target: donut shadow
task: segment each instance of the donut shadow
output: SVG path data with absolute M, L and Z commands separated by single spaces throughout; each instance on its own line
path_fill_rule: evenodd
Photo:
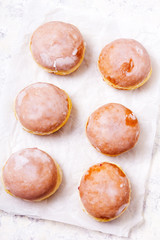
M 127 160 L 128 162 L 130 158 L 130 155 L 135 156 L 138 150 L 138 153 L 140 149 L 141 150 L 140 146 L 137 145 L 139 145 L 138 142 L 137 142 L 135 146 L 133 148 L 129 149 L 125 152 L 121 153 L 121 154 L 114 157 L 113 156 L 113 160 L 115 158 L 121 165 L 121 161 L 122 162 Z M 133 159 L 132 160 L 133 162 Z
M 66 181 L 67 183 L 66 179 L 65 174 L 62 168 L 62 166 L 60 166 L 60 167 L 62 171 L 62 181 L 59 187 L 56 192 L 47 199 L 46 198 L 47 202 L 58 201 L 60 196 L 62 197 L 64 190 L 65 185 L 66 187 Z
M 78 116 L 78 111 L 73 102 L 72 103 L 72 107 L 70 116 L 68 120 L 64 126 L 63 126 L 61 130 L 60 130 L 62 134 L 68 134 L 74 130 L 76 129 L 76 125 Z

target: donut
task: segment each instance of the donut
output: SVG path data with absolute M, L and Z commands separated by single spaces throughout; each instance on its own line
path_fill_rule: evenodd
M 114 103 L 110 103 L 102 106 L 92 113 L 88 119 L 86 126 L 86 133 L 89 140 L 94 147 L 100 152 L 110 156 L 116 156 L 133 148 L 137 141 L 139 136 L 140 130 L 138 121 L 135 115 L 131 110 L 120 104 Z
M 119 217 L 127 208 L 130 202 L 130 196 L 131 190 L 129 181 L 127 177 L 120 167 L 112 163 L 106 162 L 105 162 L 91 166 L 88 170 L 83 176 L 80 183 L 79 190 L 80 198 L 85 209 L 92 217 L 98 221 L 105 222 L 113 220 Z
M 13 196 L 26 200 L 33 201 L 40 201 L 45 199 L 53 195 L 60 185 L 62 180 L 62 173 L 60 168 L 56 162 L 45 152 L 39 149 L 35 148 L 26 148 L 12 154 L 7 161 L 3 168 L 2 174 L 3 184 L 6 192 Z
M 70 115 L 71 110 L 72 106 L 71 100 L 66 92 L 52 84 L 39 82 L 41 83 L 35 83 L 28 86 L 21 91 L 17 96 L 15 102 L 15 114 L 17 118 L 20 122 L 25 130 L 31 133 L 39 135 L 47 135 L 55 132 L 65 125 Z
M 146 50 L 142 45 L 142 44 L 132 39 L 119 39 L 110 43 L 103 48 L 100 54 L 98 62 L 98 66 L 104 80 L 111 86 L 118 89 L 130 90 L 135 89 L 143 85 L 150 78 L 152 71 L 151 63 L 150 58 Z
M 83 38 L 80 32 L 74 25 L 67 23 L 57 21 L 53 21 L 44 24 L 37 28 L 33 34 L 30 41 L 30 49 L 33 57 L 37 64 L 49 72 L 54 73 L 60 75 L 66 75 L 71 73 L 75 71 L 79 67 L 82 62 L 84 57 L 85 49 Z

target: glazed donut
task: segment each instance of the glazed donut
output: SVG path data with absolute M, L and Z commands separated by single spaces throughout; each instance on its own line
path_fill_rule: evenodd
M 62 173 L 60 168 L 56 162 L 45 152 L 36 148 L 27 148 L 12 154 L 6 163 L 3 168 L 2 175 L 3 182 L 6 192 L 13 196 L 23 199 L 33 201 L 40 201 L 45 199 L 54 194 L 59 187 L 61 183 L 62 177 Z
M 130 202 L 130 194 L 131 190 L 129 181 L 122 169 L 113 163 L 103 162 L 104 163 L 97 164 L 89 168 L 89 169 L 84 175 L 81 180 L 80 184 L 79 189 L 80 198 L 86 211 L 94 218 L 99 221 L 105 222 L 110 221 L 119 217 L 127 208 Z
M 83 38 L 80 32 L 74 25 L 62 22 L 53 21 L 44 24 L 39 27 L 33 34 L 31 38 L 30 44 L 30 48 L 32 55 L 34 59 L 38 64 L 40 66 L 49 72 L 54 73 L 59 75 L 63 75 L 70 74 L 78 68 L 82 62 L 84 57 L 85 49 Z
M 31 133 L 39 135 L 45 135 L 50 134 L 58 130 L 63 126 L 64 126 L 68 119 L 71 111 L 72 104 L 70 99 L 68 95 L 61 89 L 52 84 L 46 83 L 35 83 L 30 85 L 22 90 L 17 96 L 15 102 L 15 113 L 17 118 L 20 122 L 25 130 Z
M 109 103 L 99 108 L 94 112 L 92 113 L 87 122 L 86 127 L 86 133 L 88 138 L 93 146 L 100 152 L 110 156 L 116 156 L 134 147 L 138 139 L 140 131 L 138 120 L 132 111 L 120 104 L 114 103 Z
M 132 39 L 119 39 L 110 43 L 103 48 L 100 54 L 98 62 L 98 66 L 104 80 L 111 86 L 115 88 L 120 89 L 130 90 L 135 89 L 143 85 L 150 78 L 152 71 L 150 58 L 145 48 L 138 42 Z

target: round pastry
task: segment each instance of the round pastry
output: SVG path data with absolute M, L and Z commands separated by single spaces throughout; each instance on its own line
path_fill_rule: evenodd
M 54 73 L 59 75 L 63 75 L 70 74 L 78 68 L 82 62 L 84 57 L 85 49 L 83 38 L 80 32 L 74 25 L 62 22 L 54 21 L 43 24 L 39 27 L 33 34 L 31 38 L 30 45 L 30 49 L 33 56 L 38 65 L 45 69 L 49 72 Z
M 130 202 L 130 184 L 128 179 L 122 169 L 113 163 L 103 162 L 104 163 L 97 164 L 89 168 L 89 169 L 84 175 L 81 180 L 79 188 L 79 192 L 81 200 L 87 212 L 94 218 L 99 221 L 107 222 L 119 217 L 127 208 Z
M 32 84 L 25 88 L 17 95 L 15 103 L 15 110 L 16 116 L 22 125 L 25 130 L 31 133 L 39 135 L 45 135 L 50 134 L 60 129 L 67 121 L 69 117 L 71 110 L 72 104 L 70 99 L 68 95 L 61 89 L 52 84 L 46 83 L 36 83 Z
M 57 163 L 45 152 L 36 148 L 27 148 L 12 154 L 8 160 L 3 168 L 2 176 L 4 185 L 6 192 L 13 196 L 19 197 L 19 198 L 32 201 L 40 201 L 45 199 L 54 194 L 61 184 L 62 176 L 61 170 Z
M 92 113 L 87 122 L 86 126 L 86 130 L 87 136 L 93 146 L 100 152 L 110 156 L 115 156 L 120 154 L 134 147 L 138 139 L 140 131 L 138 120 L 132 111 L 120 104 L 114 103 L 109 103 L 97 109 L 96 111 Z
M 145 48 L 138 42 L 132 39 L 119 39 L 110 43 L 103 48 L 100 54 L 98 62 L 98 66 L 104 80 L 110 85 L 115 88 L 129 90 L 135 89 L 143 85 L 150 78 L 152 70 L 150 58 Z

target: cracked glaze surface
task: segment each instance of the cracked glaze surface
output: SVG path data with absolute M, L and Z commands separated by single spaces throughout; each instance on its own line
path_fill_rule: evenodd
M 44 24 L 37 29 L 35 31 L 32 36 L 30 44 L 31 50 L 34 58 L 38 64 L 47 69 L 55 71 L 55 72 L 62 71 L 66 72 L 69 71 L 77 65 L 83 57 L 84 45 L 82 36 L 80 32 L 74 25 L 62 22 L 53 21 Z

